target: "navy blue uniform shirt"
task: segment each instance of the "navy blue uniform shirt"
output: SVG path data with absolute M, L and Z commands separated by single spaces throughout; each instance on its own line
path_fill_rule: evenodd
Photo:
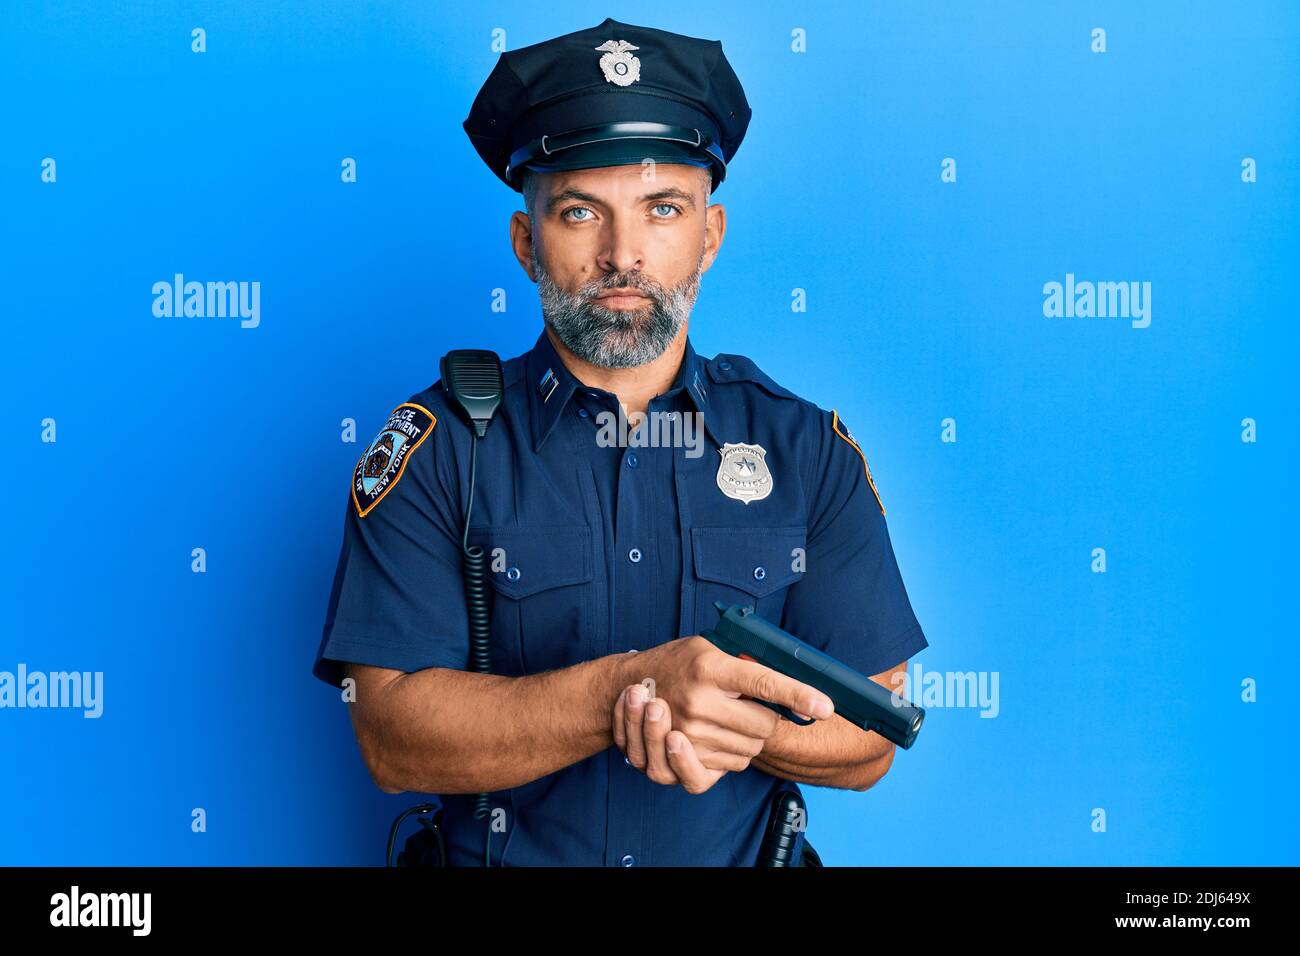
M 790 393 L 739 354 L 703 359 L 688 342 L 674 386 L 648 404 L 660 428 L 639 447 L 610 441 L 619 406 L 614 394 L 582 385 L 567 371 L 544 331 L 531 351 L 504 363 L 506 389 L 502 407 L 480 443 L 470 539 L 497 557 L 492 612 L 492 670 L 504 676 L 530 675 L 699 634 L 718 620 L 712 603 L 753 604 L 761 615 L 868 676 L 888 671 L 928 645 L 904 589 L 867 461 L 838 416 Z M 461 568 L 461 546 L 471 433 L 436 383 L 403 403 L 362 456 L 348 497 L 343 540 L 314 674 L 338 686 L 345 661 L 411 672 L 427 668 L 468 669 L 469 640 Z M 525 785 L 491 795 L 493 807 L 505 807 L 508 831 L 491 839 L 492 865 L 754 865 L 773 793 L 792 784 L 754 767 L 726 774 L 703 795 L 653 782 L 613 747 Z M 486 822 L 472 819 L 474 795 L 442 796 L 451 865 L 482 865 Z

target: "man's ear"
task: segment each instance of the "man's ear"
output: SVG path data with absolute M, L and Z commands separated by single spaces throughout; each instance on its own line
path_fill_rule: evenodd
M 535 284 L 538 280 L 533 265 L 533 244 L 536 239 L 531 218 L 524 211 L 517 211 L 512 214 L 509 227 L 511 246 L 517 260 L 528 276 Z
M 710 204 L 712 181 L 712 170 L 708 167 L 700 167 L 700 184 L 704 197 L 705 227 L 705 245 L 702 251 L 701 272 L 707 272 L 715 260 L 720 250 L 726 229 L 726 215 L 724 206 L 717 203 Z
M 702 259 L 701 272 L 707 272 L 716 259 L 720 251 L 726 230 L 726 218 L 725 207 L 717 202 L 708 206 L 706 210 L 705 243 Z

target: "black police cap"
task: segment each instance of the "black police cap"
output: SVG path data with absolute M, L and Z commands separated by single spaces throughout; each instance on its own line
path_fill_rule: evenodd
M 717 41 L 704 40 L 607 19 L 597 26 L 502 54 L 479 93 L 463 126 L 477 152 L 497 177 L 516 191 L 521 191 L 519 168 L 550 171 L 639 163 L 646 159 L 711 167 L 714 189 L 725 179 L 726 167 L 743 141 L 752 113 L 738 79 Z

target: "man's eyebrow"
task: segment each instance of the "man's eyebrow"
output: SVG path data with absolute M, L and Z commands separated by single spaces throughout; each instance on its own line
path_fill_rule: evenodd
M 569 200 L 575 200 L 600 205 L 604 201 L 593 195 L 574 188 L 568 188 L 553 195 L 547 200 L 546 209 L 548 214 L 554 212 L 555 208 L 562 203 Z M 676 199 L 695 209 L 695 203 L 693 195 L 677 187 L 668 187 L 642 196 L 639 201 L 643 203 L 667 199 Z
M 695 202 L 692 194 L 676 187 L 668 187 L 641 197 L 641 202 L 646 202 L 667 199 L 677 199 L 683 202 L 691 208 L 695 209 Z
M 601 204 L 601 200 L 595 196 L 573 188 L 568 188 L 553 195 L 547 200 L 546 210 L 549 215 L 555 208 L 563 202 L 571 199 L 596 204 Z

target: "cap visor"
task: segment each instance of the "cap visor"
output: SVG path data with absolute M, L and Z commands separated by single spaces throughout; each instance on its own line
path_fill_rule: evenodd
M 687 144 L 674 141 L 649 138 L 631 138 L 597 142 L 558 151 L 551 155 L 525 164 L 527 168 L 540 172 L 549 172 L 621 165 L 633 165 L 652 159 L 655 163 L 686 164 L 709 168 L 713 163 L 706 153 Z

